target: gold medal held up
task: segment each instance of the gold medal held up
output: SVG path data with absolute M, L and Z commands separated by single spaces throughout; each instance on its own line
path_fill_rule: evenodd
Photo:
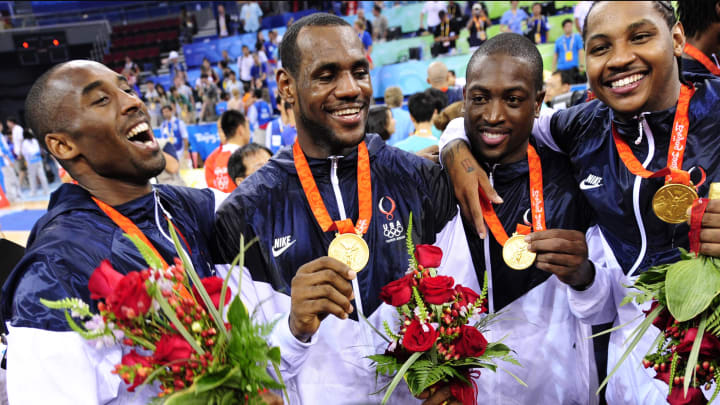
M 335 238 L 330 244 L 328 248 L 328 256 L 336 259 L 348 265 L 353 271 L 358 272 L 362 270 L 367 265 L 369 258 L 369 249 L 367 244 L 361 236 L 349 232 L 344 234 L 337 234 Z
M 525 235 L 514 233 L 505 243 L 502 251 L 504 262 L 511 268 L 515 270 L 524 270 L 530 267 L 534 262 L 537 254 L 528 250 L 528 243 L 524 241 Z
M 698 198 L 697 193 L 693 187 L 689 185 L 673 183 L 667 183 L 655 193 L 652 202 L 653 209 L 658 218 L 667 223 L 676 224 L 682 223 L 688 220 L 687 210 L 692 207 L 694 200 Z

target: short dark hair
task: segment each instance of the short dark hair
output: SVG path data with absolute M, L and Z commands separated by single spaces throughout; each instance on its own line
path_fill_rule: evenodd
M 287 30 L 280 44 L 279 51 L 280 59 L 284 68 L 294 77 L 297 75 L 302 57 L 297 45 L 297 37 L 302 28 L 316 26 L 342 26 L 352 27 L 349 23 L 340 17 L 326 13 L 314 13 L 300 19 L 291 25 Z
M 161 107 L 161 111 L 163 111 L 167 109 L 168 110 L 172 111 L 173 109 L 172 105 L 168 104 L 166 104 Z
M 262 89 L 256 88 L 255 90 L 254 88 L 253 94 L 254 98 L 259 99 L 263 98 L 262 97 Z
M 390 109 L 385 105 L 374 105 L 369 108 L 368 118 L 366 126 L 366 133 L 377 133 L 384 140 L 388 140 L 391 135 L 387 131 L 387 113 Z
M 561 84 L 568 84 L 570 85 L 574 84 L 575 80 L 574 74 L 572 70 L 557 70 L 552 74 L 555 75 L 560 75 L 561 80 Z
M 25 117 L 27 125 L 33 132 L 42 147 L 47 149 L 44 139 L 47 134 L 51 132 L 63 130 L 67 124 L 67 118 L 62 114 L 55 115 L 58 101 L 59 103 L 58 95 L 49 85 L 50 79 L 56 71 L 60 69 L 65 63 L 54 66 L 40 76 L 34 83 L 29 91 L 25 101 Z M 17 118 L 10 117 L 6 120 L 17 123 Z
M 563 28 L 566 24 L 570 23 L 571 24 L 574 22 L 571 19 L 567 18 L 563 20 L 561 25 Z
M 448 73 L 452 74 L 453 77 L 456 77 L 456 72 L 453 70 L 448 70 Z
M 10 116 L 5 120 L 11 122 L 15 124 L 18 124 L 18 119 L 14 116 Z
M 439 111 L 443 110 L 448 104 L 448 97 L 447 93 L 435 88 L 430 87 L 423 92 L 428 95 L 433 104 L 435 109 Z
M 651 3 L 656 11 L 658 11 L 665 21 L 669 29 L 673 28 L 677 21 L 677 17 L 671 2 L 669 1 L 653 1 L 649 3 Z M 583 26 L 583 30 L 582 35 L 583 39 L 583 43 L 585 43 L 587 31 L 587 25 L 588 19 L 592 11 L 597 4 L 602 1 L 594 1 L 586 14 L 585 19 Z M 687 29 L 686 34 L 687 36 Z M 713 12 L 714 15 L 714 9 Z
M 501 33 L 491 38 L 482 44 L 474 53 L 470 59 L 466 72 L 466 80 L 468 80 L 478 59 L 484 56 L 503 55 L 520 58 L 527 61 L 530 65 L 532 69 L 532 79 L 536 91 L 540 91 L 543 87 L 543 61 L 540 53 L 534 43 L 524 36 L 513 33 Z
M 228 174 L 234 183 L 236 177 L 246 177 L 247 172 L 247 168 L 244 161 L 245 158 L 261 151 L 265 151 L 272 156 L 272 152 L 267 147 L 254 143 L 250 143 L 239 148 L 234 152 L 233 152 L 228 161 L 227 170 L 228 168 Z
M 221 116 L 220 121 L 221 127 L 227 139 L 230 139 L 234 137 L 238 127 L 245 125 L 246 119 L 243 113 L 239 111 L 235 110 L 226 110 Z
M 432 98 L 426 92 L 419 92 L 419 93 L 412 94 L 408 100 L 408 109 L 411 116 L 417 123 L 427 122 L 431 121 L 434 111 L 436 111 L 436 106 Z
M 720 21 L 715 9 L 718 0 L 685 0 L 677 3 L 677 13 L 680 21 L 683 25 L 684 30 L 687 37 L 692 37 L 704 31 L 713 23 Z
M 379 13 L 383 12 L 382 11 L 382 8 L 380 6 L 376 5 L 374 5 L 373 9 Z

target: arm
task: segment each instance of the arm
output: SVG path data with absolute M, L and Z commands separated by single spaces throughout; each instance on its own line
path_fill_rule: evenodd
M 553 57 L 553 65 L 552 63 L 553 69 L 552 67 L 553 72 L 557 70 L 558 55 L 557 51 L 555 51 Z
M 163 152 L 165 159 L 166 163 L 165 170 L 170 173 L 173 174 L 177 173 L 179 170 L 179 164 L 177 159 L 167 153 Z

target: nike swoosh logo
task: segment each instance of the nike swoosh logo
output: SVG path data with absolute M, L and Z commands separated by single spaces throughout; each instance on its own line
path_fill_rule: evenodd
M 285 246 L 279 249 L 272 248 L 272 252 L 273 256 L 277 258 L 277 257 L 283 253 L 289 248 L 297 241 L 295 240 L 292 241 Z
M 604 184 L 588 184 L 584 181 L 583 181 L 579 184 L 579 188 L 582 190 L 588 190 L 600 187 Z

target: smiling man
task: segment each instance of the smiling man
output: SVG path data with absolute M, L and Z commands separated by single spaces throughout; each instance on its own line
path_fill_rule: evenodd
M 365 133 L 368 110 L 373 95 L 369 69 L 362 44 L 350 25 L 339 17 L 320 13 L 305 17 L 292 25 L 284 35 L 280 50 L 283 67 L 277 74 L 278 88 L 283 99 L 291 104 L 296 119 L 297 139 L 293 149 L 283 149 L 264 166 L 240 184 L 219 209 L 216 222 L 218 244 L 222 261 L 229 262 L 236 256 L 241 234 L 247 241 L 256 236 L 260 239 L 247 253 L 245 263 L 250 273 L 243 278 L 244 295 L 263 303 L 257 308 L 260 314 L 270 319 L 279 319 L 272 338 L 273 343 L 280 346 L 283 358 L 282 371 L 288 385 L 291 403 L 314 404 L 329 400 L 337 404 L 379 403 L 381 397 L 369 397 L 380 388 L 365 356 L 383 351 L 387 346 L 357 314 L 363 314 L 378 328 L 395 310 L 380 301 L 379 292 L 384 285 L 405 275 L 408 265 L 405 235 L 412 211 L 414 243 L 436 243 L 454 249 L 445 253 L 443 267 L 461 283 L 478 288 L 457 209 L 447 180 L 440 168 L 429 161 L 387 146 L 379 136 Z M 365 242 L 369 258 L 366 267 L 353 269 L 328 256 L 328 246 L 338 233 Z M 395 396 L 391 403 L 412 403 L 413 398 L 399 399 Z
M 164 170 L 165 160 L 149 124 L 150 117 L 144 104 L 128 84 L 126 79 L 99 63 L 77 60 L 53 67 L 36 81 L 26 99 L 26 117 L 38 140 L 79 184 L 65 184 L 52 194 L 47 213 L 35 225 L 29 238 L 26 254 L 14 270 L 2 290 L 2 315 L 8 326 L 8 395 L 11 403 L 97 404 L 114 403 L 146 403 L 152 389 L 136 394 L 128 393 L 120 378 L 111 372 L 123 354 L 119 346 L 96 350 L 68 327 L 63 311 L 48 309 L 38 299 L 58 300 L 69 297 L 78 297 L 91 304 L 88 281 L 95 268 L 106 258 L 120 273 L 146 269 L 144 260 L 118 224 L 123 217 L 136 225 L 168 263 L 177 255 L 169 234 L 167 218 L 172 218 L 173 223 L 184 236 L 187 251 L 201 276 L 210 276 L 209 243 L 213 236 L 214 197 L 211 191 L 161 185 L 152 187 L 148 180 Z

